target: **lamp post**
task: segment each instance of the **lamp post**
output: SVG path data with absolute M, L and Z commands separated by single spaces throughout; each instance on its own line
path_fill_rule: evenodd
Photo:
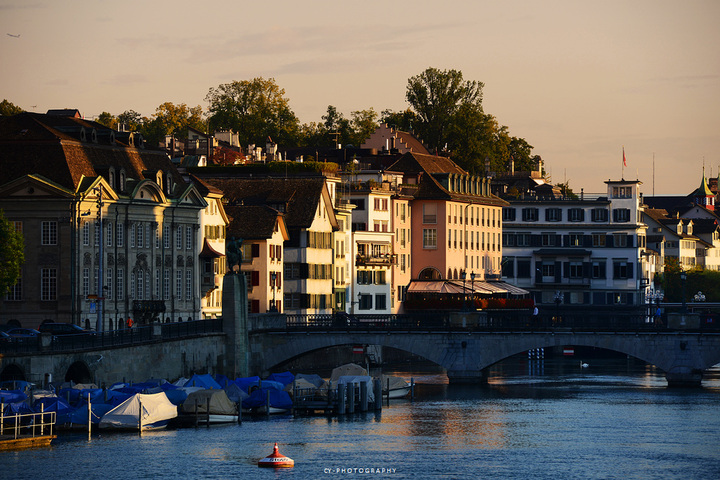
M 475 309 L 474 298 L 474 282 L 476 275 L 474 271 L 470 273 L 471 283 L 471 308 L 474 312 Z
M 706 300 L 706 296 L 700 291 L 698 291 L 694 296 L 694 301 L 697 302 L 703 302 Z
M 270 310 L 272 312 L 277 312 L 278 310 L 276 304 L 276 284 L 277 272 L 272 271 L 270 275 L 271 275 L 272 288 L 273 294 L 273 301 L 272 306 Z
M 460 276 L 461 274 L 461 278 L 463 281 L 463 310 L 467 310 L 467 305 L 466 284 L 466 277 L 467 275 L 465 270 L 462 270 Z
M 686 326 L 686 320 L 685 318 L 687 313 L 686 292 L 686 285 L 687 275 L 685 271 L 681 271 L 680 275 L 681 283 L 682 306 L 681 315 L 681 319 L 680 326 Z
M 556 322 L 560 322 L 559 311 L 559 306 L 562 302 L 562 294 L 561 292 L 556 290 L 554 296 L 554 301 L 556 305 L 556 317 L 555 315 Z

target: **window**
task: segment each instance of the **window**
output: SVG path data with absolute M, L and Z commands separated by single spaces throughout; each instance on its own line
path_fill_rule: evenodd
M 138 223 L 137 225 L 133 225 L 134 229 L 135 227 L 137 241 L 136 244 L 137 244 L 137 248 L 143 248 L 144 244 L 144 227 L 142 223 Z
M 176 230 L 175 247 L 175 248 L 179 250 L 182 249 L 182 234 L 183 228 L 182 226 L 178 226 Z
M 367 285 L 372 284 L 373 280 L 373 271 L 363 270 L 358 270 L 356 275 L 357 277 L 357 283 L 363 285 Z
M 168 225 L 164 225 L 163 228 L 163 247 L 166 249 L 170 249 L 171 245 L 169 244 L 171 243 L 170 226 Z
M 89 242 L 90 232 L 90 224 L 86 222 L 86 223 L 83 224 L 82 233 L 82 242 L 83 246 L 89 246 L 90 240 Z
M 503 233 L 502 236 L 502 246 L 505 247 L 510 247 L 515 246 L 515 241 L 516 237 L 515 234 L 509 233 Z
M 541 237 L 542 239 L 542 246 L 555 246 L 556 244 L 556 235 L 553 233 L 542 233 Z
M 116 295 L 117 300 L 123 300 L 124 294 L 124 271 L 122 268 L 118 268 L 117 272 L 116 281 Z
M 592 246 L 595 247 L 605 247 L 606 243 L 606 238 L 605 234 L 592 233 Z
M 513 208 L 506 207 L 502 209 L 502 217 L 503 221 L 515 221 L 516 219 L 516 210 L 517 209 Z
M 541 264 L 541 268 L 542 276 L 545 277 L 555 277 L 555 264 L 552 262 L 545 262 Z
M 375 272 L 375 276 L 374 283 L 377 285 L 382 285 L 386 284 L 386 272 L 382 270 Z
M 430 249 L 437 248 L 437 229 L 423 229 L 423 248 Z
M 350 203 L 356 206 L 356 210 L 365 210 L 365 200 L 363 199 L 350 199 Z M 286 303 L 287 305 L 287 300 Z
M 628 235 L 623 233 L 617 233 L 613 234 L 613 245 L 616 247 L 627 247 L 628 245 Z
M 517 242 L 516 241 L 518 247 L 525 246 L 530 246 L 531 240 L 531 235 L 528 233 L 519 233 L 521 234 L 517 234 L 516 238 Z M 483 241 L 484 243 L 484 238 Z M 484 250 L 484 245 L 483 248 Z
M 571 246 L 575 247 L 578 246 L 582 246 L 583 238 L 583 234 L 573 233 L 569 235 L 569 245 L 567 246 Z
M 613 278 L 618 279 L 628 279 L 633 277 L 632 264 L 631 264 L 624 260 L 613 260 Z
M 572 208 L 568 210 L 568 220 L 571 222 L 580 222 L 584 221 L 584 215 L 585 211 L 581 208 Z
M 437 223 L 437 204 L 423 204 L 423 223 L 428 224 L 433 224 Z
M 117 224 L 116 233 L 116 246 L 119 247 L 123 247 L 124 245 L 124 223 L 121 222 Z
M 89 268 L 83 268 L 82 289 L 82 294 L 86 299 L 90 292 Z
M 607 222 L 608 218 L 608 210 L 604 208 L 593 208 L 591 211 L 591 218 L 592 222 Z
M 517 278 L 530 278 L 530 274 L 531 260 L 528 258 L 517 258 Z
M 186 248 L 187 250 L 191 250 L 193 246 L 193 226 L 189 225 L 187 225 L 185 231 L 186 229 Z
M 631 198 L 632 196 L 632 187 L 627 186 L 629 187 L 613 187 L 612 192 L 613 199 L 614 198 Z
M 6 300 L 9 301 L 22 301 L 22 275 L 17 280 L 15 284 L 9 288 L 7 293 Z
M 106 246 L 111 247 L 113 244 L 113 223 L 111 222 L 107 222 L 106 241 Z
M 181 270 L 176 271 L 176 297 L 178 300 L 182 299 L 183 275 Z
M 582 261 L 570 261 L 568 266 L 569 266 L 567 274 L 567 278 L 578 279 L 583 277 L 583 266 Z
M 186 272 L 186 283 L 185 287 L 186 291 L 186 300 L 192 300 L 193 288 L 193 280 L 192 269 L 187 269 Z
M 41 224 L 41 245 L 46 246 L 53 245 L 57 245 L 57 221 L 42 221 Z
M 522 211 L 522 220 L 525 221 L 538 221 L 538 208 L 530 207 L 528 208 L 523 208 Z
M 362 310 L 368 310 L 372 309 L 372 305 L 373 301 L 372 295 L 366 294 L 360 294 L 359 297 L 359 309 Z
M 630 210 L 625 208 L 619 208 L 613 210 L 613 221 L 616 222 L 629 222 L 630 220 Z
M 163 288 L 164 292 L 163 296 L 164 300 L 169 300 L 170 298 L 170 294 L 171 290 L 170 285 L 170 269 L 166 269 L 164 270 L 163 279 Z
M 594 260 L 592 263 L 592 279 L 602 279 L 606 278 L 606 260 Z
M 55 301 L 57 298 L 57 270 L 54 268 L 41 268 L 41 286 L 40 297 L 42 301 Z M 42 222 L 45 223 L 54 223 L 56 226 L 56 222 Z
M 551 222 L 558 222 L 562 220 L 562 210 L 559 208 L 547 208 L 545 211 L 545 220 Z
M 375 297 L 375 309 L 378 310 L 384 310 L 387 308 L 386 305 L 386 295 L 384 294 L 376 294 Z

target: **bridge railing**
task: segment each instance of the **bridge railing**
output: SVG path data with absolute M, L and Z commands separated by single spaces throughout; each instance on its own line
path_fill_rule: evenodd
M 639 309 L 616 311 L 575 311 L 560 315 L 545 314 L 541 315 L 533 315 L 525 309 L 517 310 L 504 309 L 500 310 L 468 311 L 427 311 L 393 315 L 350 315 L 346 314 L 316 315 L 300 315 L 290 314 L 283 316 L 274 316 L 272 321 L 261 321 L 251 322 L 250 331 L 305 331 L 337 329 L 344 330 L 463 330 L 486 331 L 559 331 L 563 330 L 584 331 L 665 331 L 672 330 L 663 319 L 654 317 Z
M 0 352 L 21 354 L 26 353 L 76 351 L 102 349 L 104 348 L 130 346 L 160 341 L 194 337 L 202 335 L 223 332 L 223 324 L 222 319 L 204 319 L 193 321 L 171 323 L 143 325 L 137 325 L 130 328 L 126 328 L 101 332 L 91 332 L 80 334 L 51 336 L 43 334 L 39 337 L 16 339 L 0 342 Z

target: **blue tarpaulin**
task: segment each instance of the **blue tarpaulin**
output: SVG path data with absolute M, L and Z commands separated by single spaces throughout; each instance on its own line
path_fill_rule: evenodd
M 274 373 L 268 376 L 267 380 L 279 382 L 286 386 L 292 383 L 295 377 L 291 372 L 287 371 L 280 373 Z
M 292 401 L 288 393 L 284 391 L 271 388 L 267 388 L 263 387 L 252 392 L 249 397 L 242 401 L 242 407 L 247 409 L 265 407 L 269 393 L 270 399 L 270 406 L 275 408 L 284 409 L 292 409 Z

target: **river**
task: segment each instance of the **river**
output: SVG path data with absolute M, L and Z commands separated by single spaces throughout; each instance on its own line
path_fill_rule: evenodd
M 50 448 L 0 453 L 0 479 L 48 478 L 67 479 L 190 478 L 194 479 L 239 478 L 283 479 L 364 478 L 412 479 L 438 478 L 455 479 L 720 479 L 720 366 L 707 372 L 701 389 L 668 389 L 663 374 L 652 367 L 628 359 L 588 359 L 589 366 L 581 369 L 579 360 L 566 358 L 531 360 L 515 357 L 493 367 L 486 386 L 450 386 L 445 375 L 420 369 L 394 372 L 418 382 L 415 400 L 394 400 L 379 413 L 354 414 L 343 417 L 282 417 L 247 419 L 240 425 L 178 429 L 142 434 L 94 434 L 89 441 L 87 435 L 62 433 Z M 295 460 L 295 468 L 279 470 L 258 469 L 257 461 L 271 453 L 274 441 L 279 443 L 280 452 Z

